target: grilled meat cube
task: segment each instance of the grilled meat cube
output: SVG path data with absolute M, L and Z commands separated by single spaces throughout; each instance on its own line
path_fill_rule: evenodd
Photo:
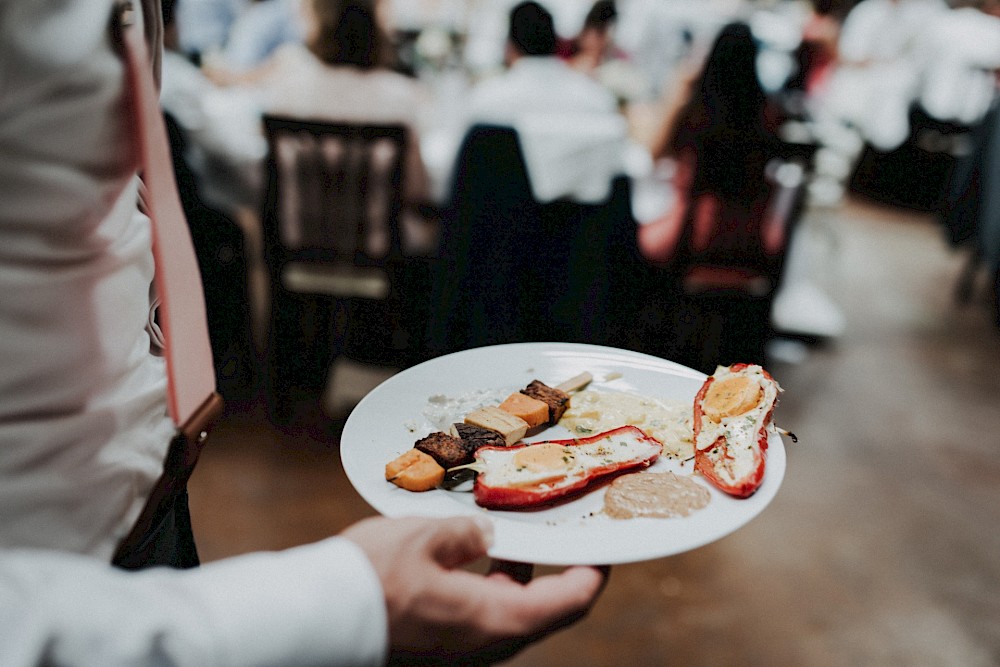
M 569 406 L 570 398 L 569 394 L 559 389 L 548 386 L 537 380 L 533 380 L 521 393 L 546 403 L 549 407 L 549 425 L 555 425 L 561 418 L 563 414 Z
M 474 458 L 474 451 L 470 452 L 460 439 L 442 432 L 435 432 L 415 442 L 414 448 L 431 456 L 446 470 L 450 468 L 472 462 Z
M 454 423 L 451 428 L 451 435 L 460 439 L 470 455 L 475 453 L 476 450 L 483 446 L 497 446 L 502 447 L 507 445 L 503 435 L 494 430 L 470 424 L 460 423 Z

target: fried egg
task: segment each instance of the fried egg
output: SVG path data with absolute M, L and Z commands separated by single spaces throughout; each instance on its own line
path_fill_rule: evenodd
M 490 486 L 515 488 L 562 485 L 617 470 L 623 466 L 652 459 L 661 452 L 661 445 L 636 428 L 622 428 L 584 440 L 562 440 L 509 448 L 484 447 L 477 451 L 475 469 L 480 472 L 482 482 Z
M 743 366 L 734 367 L 719 367 L 713 375 L 713 380 L 696 409 L 701 411 L 701 422 L 695 444 L 699 451 L 711 453 L 712 448 L 722 437 L 727 445 L 727 455 L 730 460 L 725 468 L 734 480 L 754 464 L 754 445 L 762 427 L 772 432 L 774 428 L 770 422 L 771 414 L 781 388 L 760 366 L 754 365 Z

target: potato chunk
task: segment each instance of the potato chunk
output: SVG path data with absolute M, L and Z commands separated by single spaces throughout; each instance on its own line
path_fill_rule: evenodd
M 533 380 L 528 386 L 521 390 L 521 393 L 541 401 L 547 404 L 549 408 L 549 413 L 548 420 L 550 425 L 556 425 L 570 404 L 570 396 L 565 392 L 557 388 L 550 387 L 546 385 L 538 380 Z
M 524 420 L 528 425 L 529 429 L 547 423 L 549 419 L 549 407 L 547 403 L 522 393 L 517 392 L 512 394 L 500 404 L 499 408 Z
M 430 455 L 415 449 L 411 449 L 387 464 L 385 474 L 387 480 L 406 490 L 418 492 L 430 490 L 439 486 L 444 478 L 445 470 Z

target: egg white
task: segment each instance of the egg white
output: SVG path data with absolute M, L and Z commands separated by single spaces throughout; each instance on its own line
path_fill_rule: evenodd
M 545 446 L 554 447 L 553 443 L 539 443 L 513 449 L 480 449 L 477 453 L 477 468 L 484 477 L 484 482 L 492 486 L 520 487 L 553 485 L 583 478 L 600 468 L 646 458 L 659 449 L 656 445 L 642 438 L 639 433 L 628 431 L 589 443 L 560 446 L 561 452 L 550 461 L 551 465 L 539 464 L 525 464 L 525 456 L 520 454 L 533 447 Z

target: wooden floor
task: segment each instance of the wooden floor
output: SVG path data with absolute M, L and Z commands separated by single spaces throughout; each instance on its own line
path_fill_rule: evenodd
M 1000 664 L 1000 336 L 982 302 L 958 307 L 951 294 L 964 257 L 948 249 L 932 220 L 851 202 L 840 210 L 810 213 L 805 223 L 819 241 L 813 276 L 844 309 L 848 326 L 841 338 L 809 347 L 797 363 L 774 361 L 770 368 L 786 390 L 777 412 L 780 422 L 800 435 L 798 445 L 788 444 L 788 473 L 776 500 L 759 518 L 731 536 L 685 555 L 614 568 L 607 590 L 588 619 L 513 658 L 511 665 L 571 666 L 604 665 L 800 665 L 819 666 L 898 665 L 975 667 Z M 259 549 L 278 549 L 324 537 L 373 512 L 350 487 L 339 464 L 337 420 L 305 413 L 300 425 L 280 432 L 267 423 L 258 404 L 235 405 L 200 462 L 190 489 L 195 531 L 204 561 Z M 390 371 L 350 366 L 341 369 L 326 409 L 338 417 Z

